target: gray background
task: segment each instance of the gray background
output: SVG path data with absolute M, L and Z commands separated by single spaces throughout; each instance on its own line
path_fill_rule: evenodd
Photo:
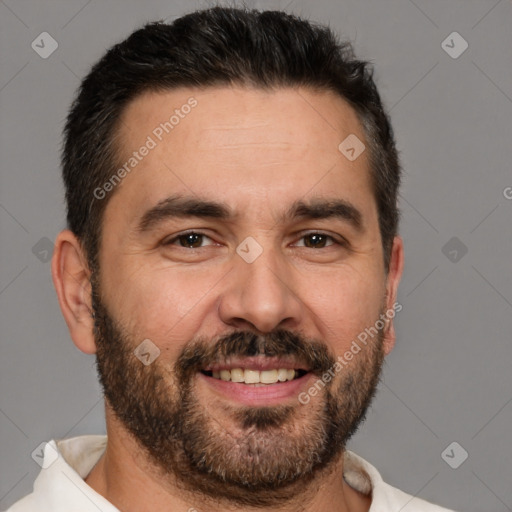
M 379 392 L 365 423 L 349 447 L 378 467 L 386 481 L 409 493 L 463 511 L 512 511 L 512 383 L 510 365 L 512 358 L 512 233 L 512 182 L 512 6 L 509 0 L 318 0 L 248 1 L 249 7 L 283 9 L 330 25 L 342 36 L 353 40 L 359 55 L 376 63 L 376 79 L 391 114 L 405 172 L 400 202 L 406 261 L 399 297 L 404 309 L 396 318 L 398 342 L 387 362 Z M 174 18 L 192 9 L 209 6 L 206 1 L 70 1 L 4 0 L 0 2 L 1 50 L 0 64 L 1 156 L 0 223 L 1 232 L 0 267 L 1 363 L 0 430 L 1 434 L 0 507 L 4 509 L 29 491 L 39 469 L 30 454 L 44 440 L 104 431 L 102 400 L 94 368 L 94 357 L 82 354 L 73 346 L 58 306 L 44 252 L 64 224 L 64 208 L 58 156 L 64 119 L 78 82 L 107 48 L 148 20 Z M 30 45 L 45 30 L 58 42 L 58 48 L 47 60 L 40 57 Z M 455 30 L 469 43 L 468 49 L 454 60 L 441 44 Z M 454 440 L 462 446 L 449 453 L 453 465 L 467 452 L 467 461 L 453 470 L 440 455 Z M 461 49 L 461 41 L 447 39 L 452 52 Z

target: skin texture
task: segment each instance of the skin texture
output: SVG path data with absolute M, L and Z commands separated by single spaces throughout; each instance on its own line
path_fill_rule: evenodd
M 98 297 L 130 351 L 146 338 L 161 350 L 158 358 L 146 369 L 164 375 L 163 393 L 177 397 L 180 383 L 176 363 L 193 340 L 202 339 L 210 347 L 229 334 L 242 331 L 264 336 L 279 330 L 300 334 L 303 341 L 318 340 L 334 358 L 344 354 L 358 334 L 374 324 L 384 310 L 392 310 L 403 268 L 402 238 L 395 236 L 389 273 L 385 273 L 376 204 L 372 193 L 366 151 L 352 163 L 341 154 L 337 146 L 351 133 L 364 142 L 364 133 L 353 109 L 333 93 L 288 88 L 272 91 L 221 87 L 142 94 L 126 107 L 119 132 L 120 162 L 124 163 L 171 114 L 193 96 L 198 104 L 137 165 L 107 197 L 96 289 Z M 256 510 L 255 505 L 214 501 L 205 494 L 190 492 L 171 472 L 166 473 L 142 447 L 106 399 L 108 449 L 85 481 L 124 512 L 151 510 Z M 91 274 L 78 240 L 66 229 L 57 238 L 52 270 L 59 301 L 74 343 L 85 353 L 96 354 L 101 337 L 92 317 Z M 356 511 L 369 510 L 370 500 L 350 488 L 342 479 L 343 469 L 341 453 L 323 470 L 319 470 L 313 479 L 293 489 L 292 498 L 258 510 L 323 510 Z M 224 203 L 238 215 L 230 219 L 170 218 L 144 233 L 136 228 L 145 212 L 169 196 L 177 194 Z M 197 374 L 188 381 L 198 405 L 215 424 L 212 434 L 244 437 L 236 411 L 244 406 L 218 392 Z M 281 220 L 281 215 L 297 200 L 308 201 L 321 198 L 347 200 L 362 213 L 362 231 L 340 218 Z M 348 371 L 358 380 L 376 377 L 378 354 L 387 355 L 393 349 L 395 334 L 392 319 L 380 334 L 332 382 L 331 389 L 342 389 Z M 285 424 L 287 439 L 296 440 L 314 424 L 326 399 L 327 387 L 304 406 L 294 396 L 281 404 L 293 407 L 293 420 Z M 263 251 L 253 263 L 247 263 L 235 250 L 248 237 L 255 239 Z M 170 241 L 187 229 L 206 235 L 199 248 L 191 249 Z M 308 247 L 306 233 L 320 233 L 347 240 L 344 247 L 329 239 L 323 247 Z M 300 390 L 306 389 L 317 379 L 313 375 Z M 372 391 L 370 384 L 363 390 L 368 396 Z

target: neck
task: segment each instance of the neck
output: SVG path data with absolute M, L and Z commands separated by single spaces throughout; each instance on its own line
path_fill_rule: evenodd
M 207 510 L 211 512 L 257 512 L 265 512 L 269 510 L 276 512 L 288 512 L 300 510 L 307 512 L 368 512 L 372 498 L 361 494 L 349 486 L 343 479 L 343 453 L 328 470 L 318 473 L 314 480 L 305 485 L 298 483 L 297 490 L 289 500 L 271 508 L 252 507 L 242 508 L 237 504 L 216 500 L 202 494 L 185 489 L 173 475 L 164 475 L 150 462 L 138 443 L 124 428 L 107 407 L 107 430 L 108 440 L 105 452 L 85 480 L 88 485 L 115 506 L 122 512 L 165 511 L 201 512 Z

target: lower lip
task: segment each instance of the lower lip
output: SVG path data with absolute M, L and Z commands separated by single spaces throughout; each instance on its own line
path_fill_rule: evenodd
M 286 382 L 256 386 L 226 381 L 205 375 L 199 371 L 198 375 L 202 382 L 203 382 L 216 392 L 224 397 L 246 405 L 272 405 L 281 403 L 293 399 L 298 400 L 298 396 L 301 388 L 306 388 L 308 380 L 312 374 L 308 373 L 299 378 Z

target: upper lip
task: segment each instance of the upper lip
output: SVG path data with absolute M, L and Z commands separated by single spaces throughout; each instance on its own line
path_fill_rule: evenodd
M 271 357 L 260 355 L 261 356 L 243 357 L 238 357 L 228 358 L 227 361 L 214 363 L 203 368 L 203 371 L 212 371 L 231 370 L 237 368 L 262 371 L 277 369 L 292 369 L 309 371 L 308 366 L 296 360 L 295 358 Z

